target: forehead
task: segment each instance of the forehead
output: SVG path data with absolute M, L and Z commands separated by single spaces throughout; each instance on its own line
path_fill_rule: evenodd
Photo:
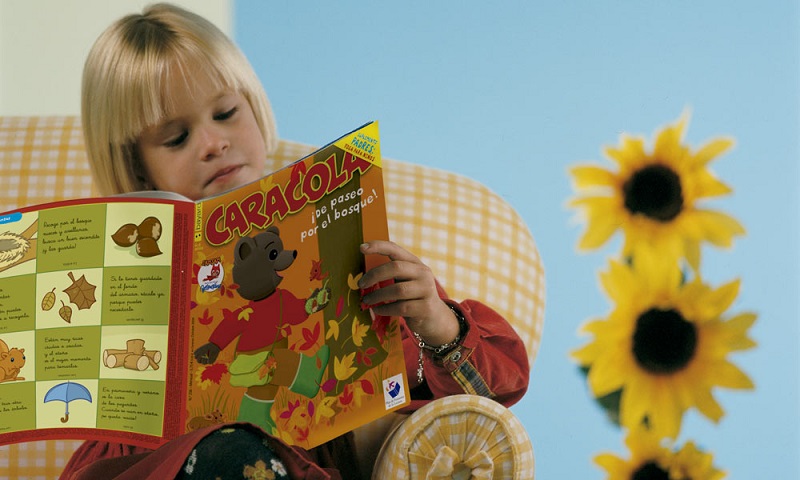
M 161 115 L 159 120 L 173 116 L 189 106 L 215 99 L 226 93 L 230 92 L 234 89 L 219 72 L 201 67 L 197 65 L 186 65 L 175 61 L 165 72 L 161 83 L 160 106 Z

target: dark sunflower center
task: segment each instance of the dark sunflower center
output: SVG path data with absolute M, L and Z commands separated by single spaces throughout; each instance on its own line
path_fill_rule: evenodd
M 678 312 L 672 309 L 664 310 L 653 308 L 640 315 L 637 321 L 633 337 L 633 354 L 641 367 L 654 374 L 668 374 L 681 370 L 687 365 L 694 355 L 697 344 L 697 331 L 695 326 L 689 322 Z
M 624 202 L 626 209 L 633 214 L 641 214 L 658 221 L 667 222 L 678 216 L 683 206 L 682 190 L 679 176 L 671 169 L 662 165 L 650 165 L 639 170 L 630 177 L 623 186 Z
M 654 462 L 648 462 L 640 467 L 640 468 L 633 473 L 631 480 L 669 480 L 669 474 Z

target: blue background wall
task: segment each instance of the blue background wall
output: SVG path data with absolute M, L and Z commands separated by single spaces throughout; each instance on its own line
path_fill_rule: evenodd
M 514 409 L 534 440 L 538 478 L 604 479 L 590 459 L 603 450 L 626 456 L 621 432 L 609 425 L 591 399 L 568 353 L 588 341 L 575 332 L 586 319 L 607 314 L 610 305 L 598 287 L 596 274 L 618 247 L 618 241 L 596 253 L 578 254 L 574 246 L 583 228 L 563 206 L 572 193 L 566 167 L 592 160 L 602 161 L 601 146 L 617 143 L 622 131 L 647 135 L 692 108 L 687 140 L 696 147 L 715 135 L 735 136 L 738 146 L 713 164 L 714 171 L 735 190 L 734 195 L 708 203 L 743 221 L 749 232 L 728 251 L 704 250 L 703 271 L 713 285 L 741 276 L 744 286 L 731 311 L 756 310 L 760 318 L 750 334 L 759 342 L 758 349 L 731 357 L 758 385 L 754 392 L 715 391 L 727 414 L 717 427 L 694 413 L 688 415 L 681 440 L 693 439 L 715 454 L 715 463 L 735 479 L 800 478 L 798 327 L 798 93 L 800 89 L 798 70 L 798 4 L 790 0 L 764 2 L 714 1 L 491 2 L 270 2 L 235 0 L 235 38 L 250 58 L 271 97 L 282 137 L 320 145 L 372 118 L 381 121 L 383 155 L 457 171 L 484 182 L 518 209 L 536 237 L 546 269 L 547 295 L 545 330 L 529 393 Z

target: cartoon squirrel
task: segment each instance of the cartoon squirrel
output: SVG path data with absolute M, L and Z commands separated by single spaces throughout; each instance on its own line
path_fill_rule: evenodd
M 24 349 L 13 348 L 9 349 L 7 344 L 0 338 L 0 382 L 20 380 L 25 380 L 25 378 L 18 376 L 21 368 L 25 365 Z

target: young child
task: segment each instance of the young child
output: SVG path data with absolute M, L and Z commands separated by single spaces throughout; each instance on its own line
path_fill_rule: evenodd
M 211 23 L 196 14 L 168 4 L 159 4 L 118 20 L 98 38 L 85 63 L 82 90 L 82 121 L 88 154 L 96 184 L 105 195 L 152 189 L 172 191 L 197 200 L 257 180 L 265 173 L 265 161 L 277 144 L 276 127 L 266 95 L 250 64 L 230 39 Z M 376 314 L 402 316 L 403 343 L 412 398 L 409 412 L 438 397 L 466 393 L 488 396 L 509 407 L 521 398 L 528 387 L 529 367 L 522 342 L 505 319 L 484 304 L 470 300 L 458 303 L 447 297 L 427 265 L 393 242 L 375 241 L 361 246 L 362 253 L 387 256 L 390 261 L 365 273 L 359 283 L 364 289 L 392 279 L 393 284 L 373 291 L 362 299 Z M 288 446 L 247 424 L 236 424 L 191 432 L 151 452 L 142 448 L 95 441 L 85 442 L 68 464 L 61 479 L 114 478 L 226 478 L 225 471 L 238 478 L 260 459 L 280 478 L 361 478 L 351 433 L 310 451 Z

